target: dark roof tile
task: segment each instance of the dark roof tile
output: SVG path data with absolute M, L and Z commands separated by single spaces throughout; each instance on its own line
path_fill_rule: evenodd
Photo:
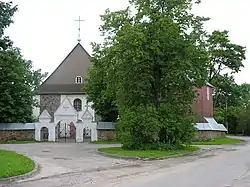
M 78 94 L 83 94 L 83 88 L 84 84 L 53 84 L 42 84 L 38 92 L 40 94 L 62 94 L 66 93 L 73 94 L 80 93 Z

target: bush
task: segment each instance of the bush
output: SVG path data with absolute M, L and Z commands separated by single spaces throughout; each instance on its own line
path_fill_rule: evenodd
M 121 111 L 121 118 L 120 118 L 118 123 L 117 124 L 117 133 L 118 137 L 123 145 L 123 148 L 128 149 L 145 149 L 144 145 L 151 144 L 158 141 L 157 136 L 159 130 L 160 124 L 158 120 L 157 121 L 158 117 L 156 110 L 152 107 L 130 107 L 132 108 L 127 108 Z
M 120 139 L 124 149 L 145 150 L 151 149 L 154 150 L 172 150 L 182 148 L 182 144 L 190 144 L 192 138 L 194 134 L 194 127 L 192 124 L 192 118 L 187 117 L 183 115 L 181 116 L 172 109 L 172 113 L 164 107 L 157 111 L 155 107 L 144 107 L 128 107 L 120 111 L 121 117 L 118 122 L 116 128 L 118 138 Z

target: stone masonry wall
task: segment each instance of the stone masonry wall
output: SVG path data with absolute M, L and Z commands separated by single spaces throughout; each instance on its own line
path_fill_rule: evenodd
M 45 108 L 48 111 L 52 118 L 52 122 L 53 120 L 55 111 L 57 110 L 60 105 L 61 101 L 61 96 L 59 95 L 41 95 L 40 98 L 40 112 L 41 114 L 44 110 Z
M 209 140 L 217 138 L 224 138 L 226 136 L 226 132 L 218 131 L 197 131 L 193 140 L 194 141 L 202 141 Z M 115 130 L 98 130 L 98 140 L 108 140 L 115 139 L 116 137 Z
M 224 138 L 226 136 L 226 132 L 218 131 L 197 131 L 195 134 L 194 141 L 200 141 L 209 140 L 217 138 Z
M 111 140 L 116 138 L 115 130 L 108 130 L 104 129 L 106 130 L 99 130 L 101 129 L 97 130 L 98 140 Z
M 12 131 L 14 130 L 10 130 L 6 131 L 0 131 L 0 141 L 15 140 L 31 140 L 35 138 L 35 130 L 20 130 Z

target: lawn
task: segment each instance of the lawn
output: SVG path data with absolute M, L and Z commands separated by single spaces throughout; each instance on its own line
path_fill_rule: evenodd
M 30 159 L 25 156 L 12 151 L 2 150 L 0 150 L 0 179 L 2 178 L 6 178 L 23 174 L 27 173 L 33 170 L 35 166 L 34 162 Z
M 241 143 L 245 142 L 243 140 L 228 138 L 224 137 L 226 138 L 221 138 L 205 141 L 198 142 L 194 142 L 191 144 L 196 145 L 220 145 L 235 144 Z
M 99 141 L 94 141 L 91 143 L 96 144 L 121 144 L 121 142 L 117 140 L 97 140 Z
M 102 152 L 111 154 L 119 156 L 130 156 L 142 158 L 162 158 L 172 156 L 176 156 L 194 152 L 195 151 L 199 150 L 201 148 L 194 146 L 188 146 L 183 149 L 171 151 L 167 151 L 151 150 L 125 150 L 120 147 L 104 148 L 100 148 L 99 151 Z
M 34 140 L 8 140 L 6 141 L 0 141 L 0 144 L 22 144 L 35 143 L 38 141 Z

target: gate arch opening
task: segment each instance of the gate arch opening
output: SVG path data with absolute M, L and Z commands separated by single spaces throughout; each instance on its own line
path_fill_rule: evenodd
M 40 139 L 43 141 L 48 141 L 49 133 L 49 129 L 46 127 L 42 127 L 40 131 Z
M 83 132 L 82 136 L 83 134 L 83 141 L 87 141 L 90 142 L 91 140 L 91 129 L 87 127 L 84 128 L 82 134 Z
M 72 122 L 61 121 L 57 123 L 55 131 L 56 133 L 56 139 L 57 141 L 68 142 L 76 142 L 76 127 L 74 123 Z

